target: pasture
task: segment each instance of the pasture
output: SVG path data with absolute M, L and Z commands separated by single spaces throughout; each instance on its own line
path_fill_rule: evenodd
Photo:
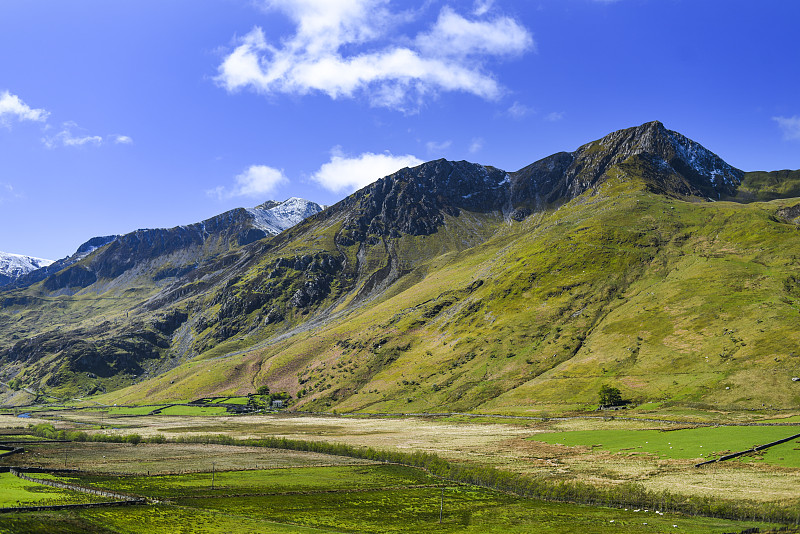
M 572 447 L 586 447 L 614 452 L 628 451 L 652 455 L 659 458 L 678 459 L 691 459 L 699 462 L 785 438 L 794 434 L 800 433 L 800 427 L 729 426 L 688 428 L 670 431 L 658 430 L 594 430 L 542 433 L 530 439 L 547 443 Z M 797 440 L 776 446 L 758 453 L 758 460 L 765 463 L 800 468 L 800 437 Z M 753 461 L 753 457 L 743 457 L 738 461 Z
M 38 526 L 49 522 L 48 532 L 67 532 L 88 531 L 125 533 L 146 531 L 150 533 L 215 532 L 247 533 L 252 532 L 413 532 L 520 533 L 527 532 L 562 533 L 581 531 L 597 533 L 723 533 L 755 526 L 763 528 L 768 525 L 752 522 L 742 523 L 710 518 L 693 518 L 647 510 L 624 510 L 535 501 L 471 486 L 447 484 L 417 469 L 393 465 L 302 468 L 214 473 L 214 489 L 211 473 L 149 477 L 104 477 L 77 475 L 57 478 L 105 489 L 136 492 L 141 495 L 159 499 L 156 505 L 57 512 L 0 515 L 0 532 L 41 532 Z
M 38 411 L 35 419 L 0 418 L 6 433 L 18 438 L 31 432 L 22 427 L 48 421 L 65 430 L 77 430 L 113 441 L 139 434 L 142 443 L 87 442 L 53 442 L 25 444 L 26 453 L 0 460 L 2 465 L 79 469 L 76 480 L 156 498 L 161 504 L 117 510 L 71 511 L 58 515 L 59 529 L 73 523 L 94 531 L 131 532 L 131 525 L 152 524 L 152 532 L 182 532 L 185 524 L 192 524 L 195 532 L 249 532 L 253 524 L 270 525 L 269 532 L 343 531 L 540 532 L 740 532 L 744 523 L 654 514 L 606 508 L 536 501 L 433 478 L 417 470 L 412 478 L 403 479 L 370 459 L 226 443 L 240 440 L 289 439 L 408 454 L 419 452 L 435 454 L 447 461 L 545 479 L 554 484 L 586 484 L 603 489 L 631 483 L 656 494 L 663 491 L 687 498 L 711 498 L 727 504 L 797 510 L 800 519 L 800 470 L 796 466 L 795 440 L 750 458 L 695 469 L 694 464 L 712 454 L 746 448 L 797 433 L 796 426 L 767 427 L 746 426 L 690 427 L 687 423 L 602 417 L 516 419 L 452 417 L 379 417 L 289 414 L 213 415 L 138 415 L 87 410 Z M 419 523 L 439 504 L 429 502 L 443 483 L 454 496 L 442 526 Z M 384 531 L 369 510 L 381 511 L 401 522 Z M 48 513 L 27 516 L 32 525 L 47 520 Z M 0 526 L 11 530 L 11 515 Z
M 54 505 L 77 504 L 105 501 L 109 500 L 98 497 L 73 491 L 46 486 L 18 478 L 10 473 L 0 473 L 0 508 L 6 508 L 24 506 L 49 506 Z

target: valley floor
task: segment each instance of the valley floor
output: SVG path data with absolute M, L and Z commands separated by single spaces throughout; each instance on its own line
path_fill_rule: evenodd
M 794 417 L 752 426 L 737 424 L 710 426 L 702 417 L 670 422 L 674 415 L 654 414 L 644 420 L 608 416 L 525 419 L 476 418 L 465 415 L 442 417 L 395 417 L 280 414 L 264 415 L 192 415 L 188 409 L 179 415 L 146 415 L 151 410 L 118 408 L 32 411 L 29 419 L 0 414 L 0 428 L 5 440 L 31 440 L 29 425 L 49 423 L 58 428 L 105 434 L 111 439 L 137 434 L 143 443 L 55 442 L 25 445 L 26 453 L 1 459 L 3 465 L 70 469 L 97 474 L 123 474 L 132 478 L 127 491 L 148 496 L 146 475 L 171 474 L 205 481 L 210 470 L 246 473 L 268 472 L 280 468 L 288 473 L 300 469 L 343 469 L 352 474 L 375 468 L 373 461 L 324 454 L 224 445 L 168 442 L 211 436 L 226 436 L 236 439 L 282 438 L 333 443 L 391 451 L 433 453 L 451 462 L 465 462 L 553 480 L 578 481 L 604 487 L 633 482 L 653 491 L 690 496 L 705 496 L 724 501 L 795 510 L 800 520 L 800 439 L 733 460 L 696 468 L 697 462 L 800 433 L 800 422 Z M 526 532 L 532 527 L 524 515 L 549 526 L 553 515 L 574 517 L 571 529 L 541 528 L 543 532 L 591 531 L 596 532 L 739 532 L 751 525 L 727 522 L 691 524 L 651 514 L 643 520 L 632 511 L 581 507 L 571 510 L 567 504 L 552 505 L 500 495 L 486 490 L 447 486 L 461 506 L 448 516 L 451 526 L 440 531 L 486 531 L 493 517 L 501 517 L 507 527 L 497 532 Z M 323 506 L 347 511 L 353 518 L 398 498 L 413 503 L 406 510 L 386 511 L 402 518 L 407 513 L 435 521 L 439 503 L 436 498 L 444 480 L 425 480 L 421 489 L 395 483 L 394 497 L 381 492 L 355 498 L 351 493 Z M 204 517 L 210 532 L 222 527 L 220 509 L 228 518 L 275 503 L 254 503 L 251 497 L 237 497 L 238 501 L 198 500 L 184 501 L 185 495 L 173 503 L 184 515 Z M 349 531 L 380 531 L 380 522 L 346 526 L 340 516 L 286 522 L 286 532 L 309 527 Z M 144 508 L 124 511 L 71 513 L 92 524 L 105 516 L 114 532 L 128 532 L 125 521 L 143 521 Z M 171 513 L 163 507 L 146 508 L 151 515 L 167 517 Z M 286 509 L 267 520 L 299 514 Z M 509 512 L 498 515 L 490 510 L 497 506 Z M 0 530 L 11 524 L 0 518 Z M 410 516 L 402 521 L 415 526 Z M 175 479 L 178 488 L 186 484 Z

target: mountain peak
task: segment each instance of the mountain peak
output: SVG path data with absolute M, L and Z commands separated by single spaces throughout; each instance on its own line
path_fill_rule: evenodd
M 661 169 L 663 173 L 680 175 L 695 194 L 712 198 L 733 195 L 742 178 L 744 173 L 728 164 L 715 154 L 698 143 L 677 132 L 669 130 L 659 121 L 652 121 L 642 125 L 613 132 L 596 141 L 583 145 L 573 154 L 577 164 L 573 163 L 572 168 L 576 169 L 575 177 L 581 177 L 584 182 L 593 183 L 610 168 L 634 156 L 644 156 Z
M 22 276 L 37 269 L 50 265 L 54 261 L 25 255 L 0 252 L 0 286 L 7 285 Z
M 297 197 L 291 197 L 282 202 L 268 201 L 253 208 L 247 208 L 247 212 L 253 217 L 253 225 L 269 235 L 275 235 L 297 224 L 306 218 L 323 210 L 325 206 Z

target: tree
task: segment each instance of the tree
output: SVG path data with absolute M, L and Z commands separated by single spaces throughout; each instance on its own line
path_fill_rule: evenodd
M 601 406 L 616 406 L 624 404 L 619 388 L 603 385 L 599 391 L 599 402 Z
M 260 395 L 268 395 L 270 394 L 270 390 L 268 386 L 266 385 L 261 385 L 257 390 L 257 394 Z

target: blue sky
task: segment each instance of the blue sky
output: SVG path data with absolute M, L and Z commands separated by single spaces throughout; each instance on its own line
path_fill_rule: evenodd
M 800 169 L 800 46 L 797 41 L 800 2 L 792 0 L 758 2 L 731 0 L 449 0 L 194 0 L 3 0 L 0 4 L 0 238 L 0 250 L 53 259 L 67 256 L 89 237 L 195 222 L 235 207 L 298 196 L 326 204 L 334 203 L 359 187 L 401 167 L 436 158 L 465 159 L 513 171 L 557 151 L 572 150 L 611 131 L 656 119 L 710 148 L 734 166 L 747 170 Z

